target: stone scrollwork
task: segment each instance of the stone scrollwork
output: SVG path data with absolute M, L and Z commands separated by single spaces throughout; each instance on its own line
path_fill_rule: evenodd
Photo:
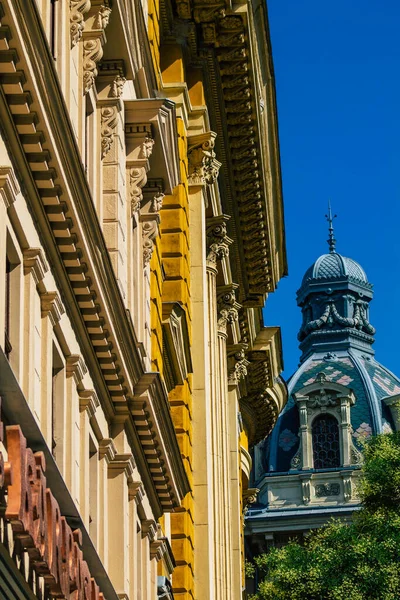
M 142 189 L 146 183 L 147 179 L 147 176 L 145 167 L 133 167 L 128 170 L 129 191 L 131 203 L 131 209 L 132 215 L 136 213 L 140 208 L 140 204 L 143 198 Z
M 248 370 L 249 362 L 246 358 L 246 354 L 245 353 L 249 345 L 241 343 L 242 344 L 236 344 L 228 347 L 228 384 L 233 385 L 238 384 L 240 380 L 246 378 Z
M 213 132 L 207 132 L 207 133 L 190 137 L 188 140 L 188 153 L 189 175 L 189 185 L 198 185 L 202 186 L 207 184 L 210 185 L 216 181 L 221 164 L 220 162 L 216 160 L 214 150 L 216 134 Z
M 236 290 L 239 286 L 236 284 L 230 284 L 232 285 L 221 286 L 217 288 L 218 323 L 218 330 L 226 331 L 227 323 L 233 323 L 238 320 L 238 316 L 241 305 L 236 300 Z
M 95 16 L 91 30 L 82 33 L 84 39 L 83 44 L 83 90 L 85 95 L 90 91 L 93 86 L 98 73 L 98 64 L 103 55 L 103 46 L 106 40 L 104 31 L 108 24 L 111 10 L 108 6 L 102 4 Z M 94 7 L 92 6 L 91 15 Z
M 70 25 L 71 47 L 72 48 L 78 43 L 82 36 L 84 27 L 85 25 L 84 16 L 90 9 L 91 4 L 90 0 L 70 0 Z
M 257 488 L 249 488 L 243 491 L 243 505 L 242 503 L 243 509 L 243 514 L 244 516 L 247 512 L 251 504 L 253 504 L 257 501 L 257 497 L 260 490 Z
M 110 150 L 112 146 L 114 132 L 118 117 L 118 112 L 116 106 L 106 106 L 101 109 L 101 157 L 102 159 L 107 155 Z
M 90 38 L 85 40 L 83 46 L 84 51 L 83 68 L 83 84 L 84 94 L 87 94 L 93 86 L 96 77 L 98 73 L 97 68 L 97 64 L 103 55 L 103 51 L 101 39 L 97 37 L 98 38 Z
M 142 224 L 143 250 L 143 268 L 147 267 L 151 259 L 154 247 L 154 240 L 158 233 L 158 224 L 157 220 L 153 218 L 152 220 L 144 221 Z
M 217 261 L 229 255 L 229 246 L 233 240 L 228 237 L 226 223 L 230 217 L 226 215 L 221 215 L 219 216 L 208 219 L 206 232 L 207 236 L 207 263 L 209 266 L 216 267 Z

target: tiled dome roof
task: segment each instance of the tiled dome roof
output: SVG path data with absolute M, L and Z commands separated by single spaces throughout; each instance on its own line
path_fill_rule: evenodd
M 331 253 L 320 256 L 312 266 L 308 268 L 303 278 L 302 286 L 306 284 L 308 280 L 315 279 L 324 280 L 337 279 L 343 277 L 347 277 L 358 282 L 368 283 L 367 275 L 361 266 L 355 261 L 349 258 L 343 256 L 335 252 L 331 252 Z

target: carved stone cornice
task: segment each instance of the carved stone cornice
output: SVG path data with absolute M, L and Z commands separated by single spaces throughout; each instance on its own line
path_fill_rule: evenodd
M 32 273 L 36 286 L 44 278 L 45 274 L 49 269 L 45 256 L 41 248 L 29 248 L 23 251 L 23 256 L 24 274 Z
M 85 25 L 84 16 L 90 9 L 91 5 L 90 0 L 70 0 L 70 25 L 71 47 L 72 48 L 78 43 L 82 36 Z
M 218 312 L 217 316 L 218 322 L 218 330 L 224 333 L 229 323 L 231 324 L 238 320 L 238 312 L 241 306 L 236 300 L 236 289 L 240 286 L 233 284 L 217 287 L 217 308 Z
M 221 163 L 216 160 L 214 150 L 216 134 L 211 131 L 205 133 L 188 137 L 188 159 L 189 173 L 188 182 L 189 186 L 199 186 L 210 185 L 216 181 Z
M 83 88 L 84 94 L 87 94 L 93 86 L 98 73 L 98 68 L 97 66 L 103 55 L 103 46 L 106 41 L 105 34 L 105 30 L 108 24 L 111 12 L 111 8 L 94 0 L 92 0 L 90 9 L 86 20 L 88 25 L 82 33 L 83 39 Z
M 226 224 L 230 217 L 229 215 L 220 215 L 218 216 L 207 218 L 206 234 L 207 238 L 207 266 L 215 269 L 218 261 L 229 255 L 229 247 L 233 241 L 227 234 L 227 228 Z
M 0 195 L 4 202 L 6 209 L 7 209 L 15 202 L 16 198 L 20 191 L 18 183 L 12 168 L 7 166 L 0 166 Z
M 227 347 L 228 371 L 228 385 L 236 385 L 247 376 L 249 362 L 246 357 L 246 350 L 248 349 L 248 345 L 243 343 L 231 345 Z
M 239 281 L 244 306 L 263 306 L 266 294 L 274 290 L 279 278 L 287 272 L 284 230 L 275 94 L 266 11 L 263 4 L 258 13 L 259 22 L 254 26 L 251 4 L 241 5 L 240 14 L 229 1 L 221 0 L 177 0 L 177 10 L 179 17 L 185 21 L 186 31 L 181 34 L 186 37 L 193 62 L 203 64 L 206 71 L 210 71 L 209 80 L 216 132 L 224 138 L 219 157 L 230 185 L 226 192 L 226 211 L 235 214 L 235 229 L 242 234 L 242 251 L 234 250 L 234 258 L 240 265 Z M 268 78 L 268 86 L 259 85 L 266 73 Z M 268 147 L 267 153 L 262 149 Z M 259 60 L 254 59 L 257 53 Z

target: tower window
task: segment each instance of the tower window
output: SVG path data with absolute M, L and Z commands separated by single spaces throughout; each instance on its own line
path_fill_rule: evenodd
M 332 416 L 328 414 L 324 414 L 317 417 L 314 421 L 312 427 L 313 455 L 315 469 L 334 468 L 340 466 L 340 457 L 339 430 L 337 420 Z

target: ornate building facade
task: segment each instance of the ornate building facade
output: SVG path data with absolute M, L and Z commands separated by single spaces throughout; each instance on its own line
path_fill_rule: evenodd
M 330 214 L 329 253 L 320 256 L 306 272 L 297 295 L 297 302 L 302 311 L 303 320 L 298 337 L 302 353 L 299 367 L 288 382 L 289 400 L 269 438 L 256 447 L 255 454 L 255 486 L 260 490 L 256 506 L 249 511 L 247 520 L 248 550 L 253 555 L 264 551 L 270 546 L 286 544 L 292 537 L 300 537 L 309 530 L 325 524 L 330 517 L 348 519 L 359 506 L 356 487 L 361 459 L 362 440 L 374 434 L 396 431 L 400 429 L 400 379 L 375 360 L 373 346 L 375 330 L 370 322 L 369 305 L 373 297 L 373 288 L 363 268 L 356 262 L 337 253 Z
M 255 493 L 248 487 L 251 464 L 249 450 L 269 433 L 288 396 L 280 375 L 282 364 L 279 327 L 264 327 L 261 307 L 287 269 L 286 261 L 274 81 L 265 3 L 194 0 L 0 0 L 0 323 L 0 400 L 0 594 L 7 598 L 137 600 L 171 599 L 228 600 L 243 598 L 243 511 Z

